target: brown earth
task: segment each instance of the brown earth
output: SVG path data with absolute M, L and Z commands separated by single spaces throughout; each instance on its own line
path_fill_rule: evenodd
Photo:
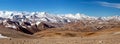
M 10 28 L 5 28 L 1 26 L 0 27 L 0 33 L 4 35 L 4 36 L 13 37 L 11 38 L 3 38 L 5 39 L 1 38 L 0 40 L 0 44 L 120 44 L 120 26 L 118 23 L 117 25 L 113 23 L 114 24 L 100 24 L 96 23 L 92 24 L 92 25 L 88 23 L 86 26 L 85 22 L 83 23 L 84 22 L 79 22 L 77 23 L 70 23 L 63 26 L 64 27 L 49 28 L 47 27 L 51 27 L 51 24 L 47 25 L 47 24 L 42 25 L 44 24 L 39 24 L 43 26 L 39 28 L 42 30 L 38 32 L 37 32 L 32 35 L 24 33 L 23 32 L 14 30 Z M 43 29 L 43 30 L 41 29 L 42 27 Z M 45 29 L 44 27 L 45 25 Z
M 120 44 L 120 28 L 110 28 L 112 29 L 107 29 L 95 32 L 83 32 L 69 31 L 61 31 L 63 30 L 59 31 L 55 30 L 57 31 L 47 30 L 40 32 L 39 32 L 35 34 L 34 35 L 38 37 L 41 37 L 39 38 L 28 38 L 30 39 L 26 38 L 12 38 L 0 39 L 0 44 Z M 21 35 L 17 35 L 15 36 L 19 36 Z M 24 37 L 26 37 L 25 35 Z
M 68 31 L 64 30 L 55 29 L 43 30 L 45 31 L 35 33 L 34 36 L 41 37 L 82 37 L 80 38 L 85 37 L 94 37 L 98 36 L 98 37 L 103 35 L 107 35 L 111 34 L 109 35 L 113 34 L 118 33 L 118 36 L 120 32 L 120 28 L 112 28 L 110 29 L 106 29 L 98 31 L 92 32 L 83 32 L 79 31 L 67 30 Z

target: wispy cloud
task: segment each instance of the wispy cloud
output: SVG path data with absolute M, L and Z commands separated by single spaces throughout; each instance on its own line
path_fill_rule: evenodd
M 103 6 L 116 8 L 120 9 L 120 3 L 115 3 L 103 2 L 98 2 L 99 4 Z

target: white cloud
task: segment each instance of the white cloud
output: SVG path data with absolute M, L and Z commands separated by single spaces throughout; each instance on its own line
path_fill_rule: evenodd
M 116 8 L 120 9 L 120 3 L 115 3 L 103 2 L 97 2 L 103 6 Z

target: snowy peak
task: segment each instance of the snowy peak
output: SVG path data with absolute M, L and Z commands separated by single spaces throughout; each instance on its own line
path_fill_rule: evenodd
M 89 17 L 90 16 L 87 16 L 83 14 L 78 13 L 76 14 L 66 14 L 65 17 L 73 18 L 78 19 Z
M 97 17 L 89 16 L 82 14 L 79 13 L 75 14 L 69 14 L 59 15 L 55 15 L 44 12 L 24 12 L 10 11 L 0 11 L 0 24 L 6 25 L 4 26 L 6 27 L 10 27 L 14 29 L 16 28 L 16 24 L 17 26 L 18 24 L 22 26 L 22 27 L 26 27 L 22 24 L 24 23 L 28 25 L 29 24 L 33 26 L 34 25 L 38 25 L 42 22 L 57 23 L 65 24 L 68 23 L 72 22 L 83 21 L 83 22 L 88 21 L 87 23 L 91 23 L 96 22 L 100 23 L 100 24 L 104 22 L 107 23 L 109 21 L 120 21 L 120 16 L 116 16 L 102 17 Z M 15 24 L 10 24 L 10 23 L 14 23 Z M 28 27 L 30 27 L 29 25 Z
M 73 22 L 77 20 L 100 20 L 98 19 L 105 20 L 112 20 L 112 19 L 116 20 L 120 20 L 120 16 L 116 16 L 106 17 L 95 17 L 89 16 L 82 14 L 78 13 L 74 14 L 68 14 L 60 15 L 56 15 L 50 14 L 46 12 L 25 12 L 11 11 L 0 11 L 0 17 L 3 18 L 12 19 L 10 20 L 22 22 L 25 21 L 34 22 L 38 22 L 39 20 L 39 22 L 43 21 L 52 22 L 63 22 L 61 23 L 69 22 Z
M 46 17 L 47 15 L 47 13 L 45 12 L 33 12 L 29 15 L 37 15 L 37 17 Z

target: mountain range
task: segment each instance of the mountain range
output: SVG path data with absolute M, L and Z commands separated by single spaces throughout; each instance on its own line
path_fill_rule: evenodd
M 75 14 L 68 14 L 60 15 L 56 14 L 55 16 L 55 14 L 51 14 L 44 12 L 26 12 L 22 11 L 24 12 L 14 11 L 0 11 L 0 20 L 4 20 L 8 19 L 6 20 L 10 19 L 12 21 L 16 21 L 21 22 L 25 21 L 33 23 L 31 22 L 35 22 L 35 23 L 44 21 L 49 22 L 58 22 L 62 23 L 73 22 L 78 21 L 76 20 L 120 20 L 119 17 L 120 19 L 120 16 L 116 16 L 102 17 L 97 17 L 89 16 L 82 14 L 79 13 Z
M 102 30 L 115 27 L 119 27 L 120 21 L 120 16 L 115 16 L 101 17 L 97 17 L 89 16 L 82 14 L 79 13 L 75 14 L 66 14 L 62 15 L 58 14 L 50 14 L 46 12 L 28 12 L 22 11 L 24 12 L 14 11 L 0 11 L 0 27 L 3 28 L 7 29 L 8 30 L 12 30 L 19 31 L 23 33 L 29 34 L 31 35 L 37 32 L 40 32 L 44 30 L 57 30 L 55 29 L 60 30 L 66 30 L 81 31 L 83 32 L 86 31 L 84 32 L 89 31 L 87 32 Z

